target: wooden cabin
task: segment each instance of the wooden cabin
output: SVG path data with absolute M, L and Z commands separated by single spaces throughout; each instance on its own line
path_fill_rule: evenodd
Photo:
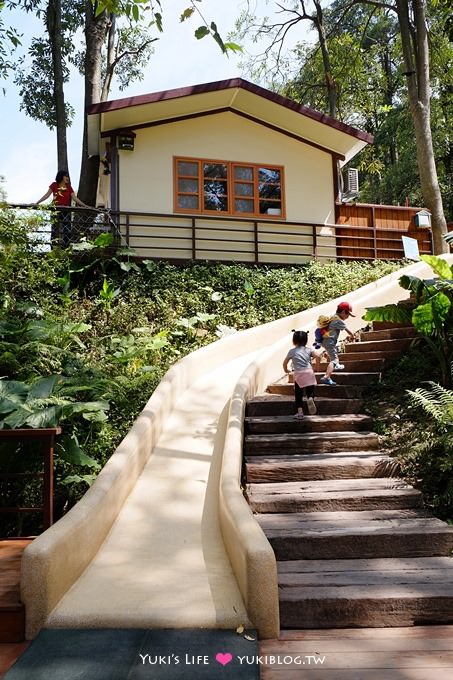
M 311 259 L 399 259 L 403 257 L 402 234 L 418 239 L 421 252 L 431 252 L 430 231 L 415 228 L 414 216 L 421 208 L 391 208 L 384 206 L 361 206 L 345 204 L 341 188 L 341 169 L 373 140 L 371 135 L 240 78 L 226 80 L 98 103 L 89 108 L 89 152 L 102 156 L 97 205 L 109 208 L 125 243 L 141 258 L 160 258 L 170 260 L 207 260 L 281 264 L 301 263 Z

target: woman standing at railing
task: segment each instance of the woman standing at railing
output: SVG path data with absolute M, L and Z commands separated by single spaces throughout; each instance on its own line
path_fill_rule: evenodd
M 49 188 L 45 194 L 37 201 L 33 205 L 37 205 L 48 198 L 53 194 L 53 204 L 57 210 L 61 208 L 70 208 L 73 200 L 78 205 L 85 208 L 91 208 L 78 198 L 71 185 L 68 170 L 59 170 L 56 175 L 54 182 L 50 184 Z M 54 243 L 61 239 L 61 245 L 66 248 L 71 240 L 71 214 L 69 210 L 62 210 L 57 215 L 57 219 L 53 221 L 51 238 Z

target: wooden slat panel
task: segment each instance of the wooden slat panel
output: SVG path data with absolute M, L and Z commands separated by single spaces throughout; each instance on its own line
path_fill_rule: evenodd
M 431 233 L 429 230 L 416 228 L 414 218 L 421 208 L 392 206 L 376 206 L 360 204 L 341 204 L 337 210 L 337 223 L 343 226 L 337 228 L 337 258 L 370 259 L 400 259 L 404 258 L 404 250 L 401 238 L 404 235 L 418 240 L 420 254 L 427 254 L 432 253 Z M 373 224 L 373 210 L 375 219 L 377 249 L 373 250 L 374 241 Z

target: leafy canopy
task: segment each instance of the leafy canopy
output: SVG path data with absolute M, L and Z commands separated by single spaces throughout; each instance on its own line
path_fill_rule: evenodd
M 161 0 L 155 0 L 160 10 L 156 11 L 152 5 L 148 4 L 148 0 L 91 0 L 96 7 L 96 14 L 99 15 L 105 10 L 116 15 L 124 15 L 136 21 L 142 20 L 148 10 L 152 15 L 151 23 L 155 25 L 159 32 L 163 32 L 164 28 L 163 19 L 163 10 Z M 198 40 L 210 35 L 219 46 L 222 52 L 226 54 L 230 51 L 243 51 L 240 46 L 232 42 L 224 42 L 218 31 L 215 21 L 208 22 L 204 17 L 194 0 L 189 0 L 190 5 L 184 9 L 180 17 L 180 23 L 189 19 L 195 14 L 199 15 L 203 23 L 195 30 L 194 35 Z M 196 0 L 200 4 L 203 0 Z

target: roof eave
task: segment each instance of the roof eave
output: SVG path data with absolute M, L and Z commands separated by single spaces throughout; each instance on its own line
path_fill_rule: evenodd
M 373 142 L 373 136 L 352 126 L 348 125 L 308 107 L 302 105 L 288 98 L 240 78 L 224 80 L 195 85 L 189 87 L 179 88 L 103 102 L 89 106 L 86 112 L 90 115 L 115 111 L 126 108 L 197 95 L 216 91 L 241 88 L 275 103 L 295 112 L 331 127 L 358 139 L 368 144 Z

